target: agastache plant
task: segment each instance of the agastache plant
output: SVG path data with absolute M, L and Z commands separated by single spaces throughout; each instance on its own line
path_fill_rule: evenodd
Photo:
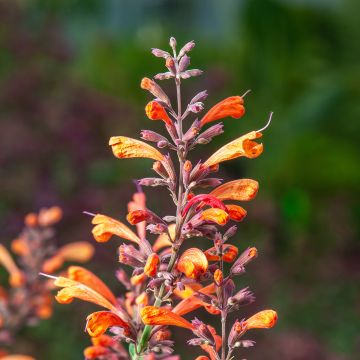
M 207 144 L 215 137 L 223 133 L 223 124 L 218 122 L 208 127 L 212 123 L 227 117 L 239 119 L 245 112 L 243 96 L 232 96 L 220 101 L 201 117 L 207 92 L 203 91 L 194 96 L 186 106 L 182 105 L 181 88 L 182 81 L 202 74 L 201 70 L 188 68 L 191 62 L 188 54 L 195 46 L 193 40 L 177 51 L 176 39 L 170 38 L 171 52 L 152 48 L 154 56 L 164 59 L 167 71 L 141 80 L 141 87 L 151 93 L 155 98 L 146 105 L 145 112 L 149 119 L 162 121 L 167 131 L 167 136 L 148 130 L 141 131 L 142 141 L 123 136 L 111 137 L 109 144 L 116 158 L 147 158 L 153 160 L 154 177 L 137 180 L 138 189 L 128 207 L 127 221 L 136 227 L 136 232 L 120 221 L 101 214 L 92 214 L 94 227 L 92 231 L 96 241 L 105 243 L 114 235 L 130 242 L 119 246 L 119 262 L 134 268 L 130 278 L 121 267 L 115 275 L 127 290 L 125 297 L 116 297 L 106 285 L 95 275 L 85 270 L 74 271 L 70 268 L 67 276 L 56 278 L 54 284 L 62 288 L 55 298 L 61 303 L 68 303 L 77 298 L 100 305 L 105 310 L 92 313 L 87 317 L 86 330 L 91 336 L 93 345 L 84 350 L 86 359 L 118 359 L 145 360 L 160 359 L 175 360 L 181 357 L 172 354 L 173 347 L 168 326 L 177 326 L 189 330 L 194 336 L 187 344 L 201 347 L 208 356 L 199 356 L 196 360 L 234 360 L 236 348 L 254 346 L 254 341 L 242 338 L 251 329 L 274 327 L 278 315 L 272 310 L 261 311 L 247 319 L 240 318 L 232 324 L 227 324 L 228 314 L 254 301 L 255 297 L 248 288 L 236 290 L 234 278 L 244 273 L 246 267 L 257 255 L 257 248 L 249 247 L 240 254 L 238 248 L 228 242 L 237 233 L 237 227 L 229 224 L 242 221 L 248 212 L 236 203 L 250 201 L 256 196 L 259 182 L 249 179 L 240 179 L 224 183 L 214 175 L 222 162 L 241 157 L 256 158 L 263 152 L 263 145 L 257 142 L 265 128 L 250 132 L 226 144 L 204 161 L 193 164 L 188 159 L 188 153 L 200 145 Z M 168 189 L 176 209 L 173 215 L 162 216 L 147 208 L 145 195 L 141 189 L 146 186 L 162 186 Z M 221 330 L 217 333 L 213 327 L 196 318 L 189 322 L 184 316 L 201 307 L 221 318 Z M 155 80 L 171 79 L 175 82 L 177 106 L 172 105 L 169 97 Z M 205 252 L 196 247 L 196 240 L 185 252 L 182 245 L 197 237 L 206 238 L 213 242 Z M 226 275 L 223 263 L 232 263 L 230 270 Z M 157 239 L 150 244 L 148 233 L 157 235 Z M 171 151 L 175 154 L 177 165 L 172 161 Z M 167 149 L 170 153 L 164 153 L 157 149 Z M 207 193 L 203 192 L 204 188 L 213 189 Z

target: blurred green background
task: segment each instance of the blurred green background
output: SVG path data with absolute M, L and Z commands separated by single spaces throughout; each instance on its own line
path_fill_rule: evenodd
M 257 295 L 257 302 L 237 316 L 245 316 L 259 309 L 271 307 L 279 312 L 279 324 L 274 330 L 253 334 L 259 345 L 243 354 L 249 359 L 332 360 L 359 359 L 360 347 L 359 329 L 360 323 L 359 288 L 360 268 L 359 225 L 360 155 L 359 151 L 360 85 L 359 0 L 353 0 L 195 0 L 191 1 L 151 0 L 124 1 L 108 0 L 0 0 L 0 220 L 1 242 L 8 243 L 21 230 L 23 214 L 56 203 L 64 208 L 65 218 L 59 228 L 59 243 L 81 240 L 92 241 L 90 221 L 81 211 L 101 212 L 114 216 L 125 216 L 127 202 L 134 187 L 131 180 L 151 174 L 149 161 L 121 161 L 114 158 L 106 142 L 111 135 L 138 136 L 140 130 L 146 128 L 162 131 L 160 123 L 147 121 L 143 109 L 150 96 L 139 88 L 140 78 L 164 71 L 163 61 L 150 55 L 150 47 L 167 48 L 169 36 L 175 36 L 180 44 L 193 39 L 198 45 L 191 53 L 192 66 L 206 71 L 202 77 L 183 82 L 184 97 L 189 100 L 196 91 L 207 89 L 210 95 L 206 102 L 206 109 L 228 95 L 241 95 L 248 89 L 253 90 L 246 98 L 247 115 L 239 120 L 225 119 L 225 133 L 209 145 L 198 150 L 193 158 L 204 158 L 225 142 L 265 124 L 270 111 L 274 111 L 272 126 L 263 134 L 264 154 L 256 160 L 243 159 L 225 163 L 220 173 L 224 179 L 250 177 L 260 181 L 260 191 L 256 200 L 247 206 L 248 214 L 235 241 L 242 250 L 252 244 L 258 247 L 260 256 L 240 281 L 240 285 L 249 285 Z M 86 314 L 95 308 L 78 304 L 56 307 L 56 316 L 36 328 L 25 329 L 20 335 L 16 350 L 35 355 L 39 359 L 82 359 L 82 349 L 90 342 L 83 330 Z M 115 282 L 113 272 L 116 267 L 116 241 L 97 247 L 97 256 L 89 266 L 120 293 L 124 290 Z M 159 189 L 147 191 L 149 207 L 164 215 L 172 208 L 168 194 Z M 163 87 L 173 95 L 174 90 L 170 81 Z M 184 340 L 178 336 L 180 351 L 184 351 Z

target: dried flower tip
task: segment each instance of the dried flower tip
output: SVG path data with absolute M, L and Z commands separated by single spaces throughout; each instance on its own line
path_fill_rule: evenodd
M 180 316 L 174 313 L 170 310 L 165 308 L 159 308 L 152 306 L 146 306 L 141 311 L 141 317 L 144 324 L 149 325 L 171 325 L 185 328 L 193 330 L 193 325 L 186 320 Z
M 251 248 L 246 249 L 240 256 L 233 265 L 231 269 L 231 273 L 236 275 L 242 273 L 243 271 L 244 266 L 246 266 L 249 262 L 255 258 L 256 258 L 258 253 L 256 248 L 255 247 L 251 247 Z
M 221 286 L 223 281 L 223 274 L 221 270 L 219 269 L 217 269 L 214 274 L 214 281 L 217 286 Z
M 148 78 L 143 78 L 140 85 L 142 89 L 148 90 L 151 94 L 162 101 L 167 105 L 170 106 L 170 101 L 168 97 L 159 85 L 154 81 Z
M 278 318 L 277 313 L 273 310 L 264 310 L 257 313 L 245 321 L 245 325 L 247 330 L 257 328 L 272 328 L 276 323 Z
M 244 135 L 239 138 L 232 141 L 221 148 L 211 156 L 203 165 L 205 167 L 210 167 L 218 164 L 222 162 L 234 159 L 240 157 L 255 158 L 262 154 L 263 149 L 263 145 L 258 143 L 252 140 L 262 137 L 261 133 L 254 131 L 249 133 Z
M 154 253 L 150 255 L 147 260 L 144 269 L 144 273 L 149 277 L 153 277 L 155 276 L 157 272 L 157 268 L 160 261 L 159 258 L 160 257 L 156 254 Z
M 189 104 L 188 107 L 188 111 L 192 112 L 193 113 L 197 113 L 201 112 L 204 108 L 204 104 L 201 102 L 196 102 L 192 104 Z
M 206 257 L 204 253 L 199 249 L 195 248 L 191 248 L 186 250 L 180 257 L 177 264 L 177 269 L 181 272 L 187 277 L 193 279 L 197 279 L 207 271 L 208 266 L 208 262 Z
M 244 115 L 245 111 L 243 99 L 239 96 L 232 96 L 225 99 L 213 106 L 201 120 L 201 127 L 208 123 L 214 121 L 227 117 L 230 117 L 238 119 Z
M 186 53 L 191 51 L 195 46 L 195 42 L 193 41 L 191 41 L 187 43 L 183 46 L 178 55 L 178 58 L 180 58 L 186 54 Z
M 160 49 L 154 48 L 152 48 L 151 51 L 153 55 L 157 57 L 161 57 L 166 59 L 166 58 L 171 55 L 166 51 Z

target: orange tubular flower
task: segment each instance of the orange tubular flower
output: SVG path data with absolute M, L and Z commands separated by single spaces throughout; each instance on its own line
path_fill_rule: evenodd
M 211 108 L 201 120 L 200 122 L 201 126 L 213 121 L 221 119 L 226 117 L 239 118 L 243 116 L 245 112 L 244 103 L 242 97 L 238 96 L 231 96 L 221 101 Z
M 86 360 L 94 360 L 106 355 L 109 354 L 110 350 L 108 348 L 101 346 L 90 346 L 84 349 L 84 356 Z
M 214 274 L 214 280 L 216 284 L 216 285 L 220 286 L 222 284 L 223 280 L 223 272 L 219 269 L 217 269 Z
M 197 279 L 198 278 L 207 271 L 208 267 L 208 262 L 206 257 L 204 253 L 199 249 L 195 248 L 191 248 L 186 250 L 180 257 L 177 264 L 177 268 L 180 272 L 184 273 L 186 277 L 193 279 Z
M 136 192 L 133 196 L 133 200 L 128 203 L 128 212 L 141 209 L 143 210 L 146 209 L 146 198 L 145 193 L 141 192 Z M 140 223 L 136 225 L 138 236 L 142 239 L 146 237 L 146 223 Z
M 107 335 L 99 335 L 101 336 L 91 338 L 91 341 L 94 346 L 102 346 L 107 347 L 111 346 L 116 342 L 111 336 Z
M 160 261 L 159 257 L 157 254 L 153 253 L 148 258 L 144 267 L 144 272 L 147 276 L 152 277 L 154 277 L 155 276 L 157 272 L 157 268 Z
M 129 334 L 130 328 L 128 323 L 122 320 L 119 316 L 112 312 L 106 311 L 99 311 L 91 314 L 87 317 L 86 329 L 90 336 L 95 337 L 102 335 L 106 332 L 109 327 L 116 326 L 123 328 L 125 330 L 125 334 Z
M 20 237 L 15 239 L 11 242 L 11 248 L 12 252 L 18 255 L 22 256 L 26 256 L 30 254 L 30 250 L 26 240 L 24 238 Z
M 130 229 L 123 223 L 105 215 L 98 214 L 93 218 L 92 223 L 96 225 L 93 229 L 92 232 L 96 241 L 101 242 L 107 242 L 114 234 L 124 239 L 137 243 L 140 241 L 139 237 Z
M 114 137 L 110 137 L 109 144 L 112 148 L 114 155 L 118 158 L 147 158 L 160 161 L 164 161 L 164 157 L 158 150 L 144 142 L 134 139 L 122 136 L 118 136 Z
M 243 220 L 247 214 L 247 211 L 243 208 L 241 206 L 230 204 L 232 205 L 226 205 L 226 208 L 228 212 L 230 219 L 232 219 L 234 221 L 239 222 Z
M 20 355 L 15 354 L 11 355 L 7 355 L 3 357 L 1 357 L 1 360 L 35 360 L 34 358 L 29 356 L 24 355 Z
M 240 157 L 255 158 L 262 154 L 263 146 L 260 142 L 260 144 L 253 140 L 261 137 L 262 136 L 261 132 L 253 131 L 249 133 L 244 135 L 239 138 L 232 141 L 221 148 L 212 155 L 210 157 L 203 165 L 205 167 L 210 167 L 218 164 L 222 162 L 234 159 Z
M 180 316 L 174 313 L 170 310 L 165 308 L 159 308 L 152 306 L 146 306 L 141 311 L 141 316 L 142 320 L 145 325 L 171 325 L 193 330 L 194 328 L 192 324 Z
M 55 207 L 48 208 L 44 208 L 40 210 L 37 221 L 40 226 L 47 227 L 52 225 L 60 221 L 61 220 L 63 215 L 60 207 L 54 206 Z
M 221 200 L 227 200 L 248 201 L 254 199 L 258 191 L 259 185 L 257 181 L 250 179 L 240 179 L 232 181 L 223 184 L 211 191 L 209 195 L 211 195 Z
M 129 212 L 127 216 L 127 220 L 131 225 L 135 225 L 143 222 L 149 219 L 149 212 L 146 210 L 136 210 Z
M 78 266 L 72 266 L 68 268 L 68 278 L 83 284 L 89 287 L 99 293 L 113 304 L 116 305 L 117 302 L 115 296 L 105 283 L 92 272 L 82 267 Z
M 0 245 L 0 265 L 3 265 L 8 272 L 9 274 L 9 282 L 12 287 L 19 287 L 23 285 L 25 281 L 25 277 L 22 271 L 18 268 L 7 249 L 1 244 Z
M 146 105 L 145 110 L 147 117 L 151 120 L 160 120 L 164 121 L 167 125 L 172 125 L 172 122 L 170 118 L 162 105 L 161 105 L 156 101 L 151 101 Z
M 210 208 L 203 211 L 200 216 L 200 219 L 204 221 L 208 221 L 217 223 L 219 225 L 223 226 L 228 222 L 230 218 L 228 214 L 223 210 L 218 208 Z
M 278 318 L 277 313 L 273 310 L 263 310 L 250 317 L 250 318 L 245 321 L 245 325 L 248 331 L 250 329 L 261 328 L 272 328 L 276 323 Z
M 238 249 L 236 246 L 229 244 L 224 244 L 223 247 L 223 260 L 226 262 L 230 263 L 234 261 L 238 255 Z M 208 261 L 219 261 L 220 257 L 217 253 L 215 247 L 213 247 L 205 251 L 205 256 L 207 257 Z

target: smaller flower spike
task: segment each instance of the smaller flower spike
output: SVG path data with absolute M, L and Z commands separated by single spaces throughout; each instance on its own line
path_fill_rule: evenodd
M 165 308 L 159 308 L 152 306 L 146 306 L 141 311 L 141 317 L 145 325 L 171 325 L 193 330 L 194 328 L 192 324 L 180 316 L 174 313 L 170 310 Z
M 200 122 L 201 126 L 203 126 L 208 123 L 214 121 L 227 117 L 239 118 L 243 116 L 245 112 L 244 103 L 242 97 L 238 96 L 232 96 L 225 99 L 213 106 L 201 120 Z
M 147 117 L 151 120 L 161 120 L 165 122 L 167 124 L 171 126 L 172 122 L 166 111 L 162 105 L 156 101 L 151 101 L 146 105 L 145 110 Z
M 227 144 L 221 148 L 210 157 L 203 165 L 205 167 L 210 167 L 218 164 L 222 162 L 234 159 L 240 157 L 255 158 L 262 154 L 263 149 L 263 145 L 258 143 L 253 140 L 259 138 L 263 135 L 257 131 L 253 131 L 249 133 L 238 138 Z
M 164 161 L 164 156 L 158 150 L 144 142 L 134 139 L 122 136 L 116 136 L 110 138 L 109 143 L 115 156 L 118 158 L 147 158 L 160 161 Z
M 206 257 L 204 253 L 199 249 L 193 248 L 188 249 L 181 255 L 177 265 L 177 269 L 181 272 L 185 274 L 185 276 L 192 279 L 196 279 L 206 272 L 208 267 L 208 262 Z

